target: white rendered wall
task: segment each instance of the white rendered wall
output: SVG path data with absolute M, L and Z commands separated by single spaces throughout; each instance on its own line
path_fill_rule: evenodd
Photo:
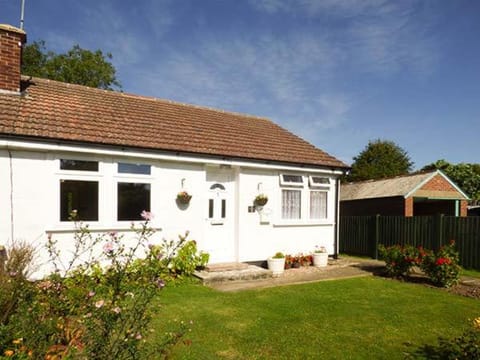
M 60 179 L 91 179 L 99 182 L 99 221 L 88 223 L 92 232 L 97 233 L 114 231 L 125 234 L 125 239 L 131 238 L 130 221 L 120 222 L 116 220 L 116 185 L 118 181 L 147 182 L 151 184 L 151 211 L 155 216 L 151 225 L 159 230 L 151 240 L 157 244 L 162 238 L 177 239 L 178 235 L 190 231 L 189 239 L 196 239 L 199 249 L 206 250 L 221 244 L 213 241 L 231 241 L 234 250 L 226 261 L 248 261 L 263 260 L 279 251 L 291 254 L 313 251 L 316 245 L 325 246 L 330 254 L 334 253 L 335 193 L 335 175 L 319 174 L 331 177 L 331 186 L 328 195 L 328 219 L 313 221 L 306 219 L 289 223 L 281 219 L 281 192 L 279 174 L 289 171 L 284 169 L 260 169 L 242 165 L 234 166 L 206 165 L 206 163 L 187 161 L 172 161 L 150 158 L 146 155 L 128 156 L 87 153 L 87 148 L 76 152 L 11 150 L 12 158 L 12 173 L 8 151 L 0 148 L 0 245 L 7 245 L 12 241 L 11 230 L 13 225 L 15 240 L 25 240 L 34 244 L 38 251 L 38 261 L 42 266 L 36 278 L 51 270 L 45 248 L 48 233 L 58 241 L 60 249 L 65 253 L 71 249 L 73 242 L 73 223 L 60 221 L 60 195 L 59 185 Z M 208 188 L 218 175 L 221 182 L 223 175 L 228 174 L 228 215 L 231 221 L 227 236 L 213 238 L 213 232 L 222 227 L 213 226 L 208 218 L 208 200 L 212 195 Z M 59 169 L 60 158 L 99 161 L 99 171 L 95 174 L 87 174 L 66 172 Z M 117 174 L 117 162 L 131 162 L 151 165 L 151 176 Z M 248 207 L 253 205 L 253 199 L 260 193 L 268 194 L 269 200 L 263 211 L 266 215 L 262 224 L 259 212 L 249 212 Z M 193 196 L 188 207 L 182 208 L 176 204 L 176 194 L 184 189 Z M 308 177 L 309 171 L 296 169 L 293 173 Z M 11 198 L 10 174 L 13 179 L 13 204 Z M 9 212 L 13 206 L 13 224 Z
M 286 171 L 264 171 L 253 169 L 243 169 L 240 178 L 240 206 L 239 249 L 239 261 L 246 261 L 263 260 L 279 251 L 289 254 L 306 253 L 312 252 L 316 246 L 325 246 L 330 255 L 334 253 L 335 195 L 335 178 L 331 177 L 331 186 L 327 196 L 327 219 L 323 220 L 310 221 L 305 213 L 306 209 L 302 209 L 304 219 L 289 222 L 281 219 L 281 188 L 278 175 Z M 261 223 L 261 216 L 258 211 L 254 213 L 247 213 L 248 206 L 252 205 L 253 199 L 260 193 L 265 193 L 270 199 L 262 210 L 268 214 L 263 220 L 266 218 L 267 222 Z M 300 171 L 294 174 L 302 174 Z M 306 183 L 305 189 L 309 187 Z

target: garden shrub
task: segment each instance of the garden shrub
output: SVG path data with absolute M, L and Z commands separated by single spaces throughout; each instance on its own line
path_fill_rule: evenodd
M 403 277 L 407 276 L 410 272 L 413 266 L 418 265 L 418 250 L 414 247 L 410 245 L 395 245 L 387 247 L 383 245 L 379 245 L 379 252 L 380 258 L 384 260 L 386 264 L 386 271 L 387 275 L 395 277 Z
M 413 358 L 447 360 L 465 360 L 480 359 L 480 318 L 476 318 L 472 322 L 467 330 L 466 330 L 459 336 L 452 339 L 440 338 L 437 345 L 425 345 L 418 350 L 411 356 L 408 358 Z
M 424 248 L 420 246 L 416 248 L 410 245 L 401 246 L 397 245 L 386 247 L 382 245 L 379 246 L 379 251 L 380 257 L 386 262 L 386 272 L 389 276 L 400 277 L 408 276 L 413 266 L 419 266 L 422 270 L 436 286 L 445 287 L 450 287 L 458 282 L 460 270 L 459 261 L 459 254 L 455 247 L 455 243 L 453 240 L 447 245 L 443 246 L 436 252 Z
M 161 244 L 151 247 L 151 252 L 156 259 L 160 262 L 160 266 L 168 270 L 169 274 L 176 277 L 180 276 L 189 276 L 193 274 L 196 269 L 201 269 L 205 267 L 209 260 L 209 254 L 201 251 L 198 251 L 196 241 L 192 240 L 187 240 L 189 233 L 188 230 L 183 236 L 179 234 L 179 240 L 177 241 L 164 239 Z
M 4 262 L 1 266 L 0 271 L 0 354 L 3 354 L 2 344 L 8 344 L 15 348 L 19 348 L 24 345 L 15 337 L 14 330 L 16 324 L 12 319 L 13 315 L 17 313 L 21 309 L 23 304 L 31 300 L 34 286 L 26 279 L 34 269 L 35 249 L 30 245 L 22 241 L 15 241 L 10 244 L 8 253 L 4 247 L 2 250 L 5 254 Z M 22 351 L 23 355 L 27 356 L 28 354 Z
M 441 247 L 437 252 L 425 251 L 422 254 L 421 268 L 435 285 L 443 287 L 450 287 L 458 282 L 460 272 L 459 259 L 459 254 L 455 247 L 455 242 L 452 240 L 449 244 Z
M 153 344 L 148 342 L 154 299 L 164 287 L 172 271 L 168 266 L 175 259 L 180 258 L 174 268 L 183 273 L 187 273 L 200 263 L 205 263 L 206 255 L 197 254 L 195 243 L 184 240 L 171 254 L 165 255 L 166 249 L 148 245 L 148 241 L 154 231 L 149 224 L 151 214 L 143 212 L 144 220 L 139 225 L 131 224 L 136 240 L 128 246 L 120 235 L 114 233 L 92 236 L 87 226 L 76 222 L 77 230 L 74 237 L 74 249 L 72 257 L 64 264 L 54 238 L 49 237 L 48 250 L 56 272 L 39 282 L 28 282 L 23 275 L 3 272 L 2 283 L 19 289 L 15 307 L 2 320 L 0 327 L 0 354 L 16 359 L 30 358 L 45 359 L 77 358 L 82 359 L 143 359 L 155 354 L 157 358 L 166 355 L 171 347 L 180 341 L 187 329 L 183 322 L 159 343 Z M 3 307 L 5 294 L 9 288 L 2 285 L 0 303 Z M 94 249 L 99 247 L 103 250 L 100 256 L 96 255 Z M 142 251 L 146 256 L 138 261 L 137 254 Z

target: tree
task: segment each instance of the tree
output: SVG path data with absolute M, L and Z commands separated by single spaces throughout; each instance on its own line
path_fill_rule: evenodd
M 121 85 L 116 77 L 116 70 L 110 62 L 113 56 L 109 53 L 105 54 L 99 49 L 94 52 L 83 49 L 78 45 L 74 45 L 66 54 L 57 54 L 52 51 L 46 51 L 45 41 L 38 41 L 24 47 L 23 51 L 22 66 L 22 73 L 26 75 L 34 76 L 76 84 L 105 89 L 113 90 L 114 88 L 121 89 Z
M 378 139 L 373 141 L 369 141 L 368 145 L 362 150 L 358 156 L 354 157 L 351 172 L 346 178 L 347 181 L 358 181 L 372 179 L 378 179 L 406 174 L 411 171 L 413 164 L 407 152 L 392 141 Z
M 452 164 L 442 159 L 440 159 L 433 163 L 427 165 L 422 168 L 422 170 L 433 170 L 437 169 L 442 171 L 473 200 L 480 201 L 480 164 L 462 163 L 456 164 Z

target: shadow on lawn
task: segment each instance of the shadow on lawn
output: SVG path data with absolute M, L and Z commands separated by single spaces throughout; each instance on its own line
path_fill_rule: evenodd
M 464 334 L 464 335 L 453 339 L 449 339 L 442 337 L 438 337 L 438 344 L 434 345 L 428 344 L 420 347 L 416 350 L 412 349 L 413 353 L 405 353 L 405 359 L 411 360 L 416 359 L 443 360 L 472 360 L 479 359 L 480 354 L 477 346 L 478 339 L 470 338 L 468 334 Z M 412 345 L 407 343 L 406 346 L 410 346 Z
M 415 270 L 407 276 L 401 277 L 392 278 L 391 276 L 387 275 L 386 270 L 384 265 L 377 262 L 365 262 L 353 265 L 353 266 L 366 272 L 370 273 L 375 276 L 393 279 L 406 282 L 419 284 L 429 286 L 435 287 L 428 277 L 423 274 L 420 270 Z

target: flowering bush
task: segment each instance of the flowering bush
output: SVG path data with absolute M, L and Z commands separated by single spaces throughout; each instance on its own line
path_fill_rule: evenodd
M 440 248 L 438 252 L 425 252 L 422 258 L 421 267 L 425 274 L 430 278 L 432 282 L 438 286 L 449 287 L 457 283 L 459 278 L 460 268 L 458 264 L 459 260 L 459 254 L 455 247 L 455 242 L 452 240 L 449 244 Z
M 420 246 L 417 249 L 410 245 L 401 246 L 397 245 L 391 246 L 387 248 L 382 245 L 379 246 L 379 253 L 381 257 L 386 263 L 386 271 L 388 275 L 397 277 L 402 276 L 406 276 L 410 273 L 412 266 L 419 266 L 435 285 L 445 287 L 449 287 L 458 281 L 460 271 L 459 260 L 459 254 L 455 249 L 455 243 L 453 240 L 447 245 L 442 247 L 436 252 L 425 249 Z
M 403 277 L 408 275 L 411 271 L 412 267 L 419 264 L 419 257 L 418 250 L 414 247 L 410 245 L 400 246 L 402 245 L 395 245 L 388 247 L 382 246 L 384 245 L 379 245 L 379 252 L 380 258 L 384 260 L 386 264 L 386 271 L 387 275 L 395 277 Z
M 292 266 L 295 259 L 294 258 L 292 255 L 287 255 L 289 254 L 285 255 L 285 269 L 290 269 Z
M 176 331 L 165 335 L 165 339 L 157 344 L 151 344 L 147 341 L 154 297 L 163 289 L 172 271 L 159 258 L 166 258 L 170 264 L 174 257 L 163 255 L 163 249 L 148 246 L 148 240 L 154 231 L 149 225 L 152 215 L 147 212 L 142 212 L 144 220 L 139 225 L 131 224 L 135 238 L 129 247 L 117 233 L 103 234 L 93 237 L 86 225 L 75 222 L 77 229 L 74 239 L 74 249 L 72 257 L 64 264 L 54 238 L 49 237 L 48 248 L 56 272 L 43 280 L 35 283 L 10 275 L 6 282 L 22 281 L 14 309 L 2 318 L 0 325 L 0 353 L 11 358 L 20 359 L 29 357 L 47 359 L 75 358 L 86 359 L 142 359 L 154 354 L 166 354 L 171 345 L 178 343 L 187 329 L 183 323 Z M 94 249 L 103 249 L 101 255 L 96 255 Z M 192 255 L 193 245 L 184 252 Z M 141 261 L 137 258 L 140 253 L 146 254 Z M 183 245 L 177 251 L 182 252 Z
M 285 269 L 286 268 L 292 268 L 290 267 L 298 268 L 302 266 L 309 266 L 313 264 L 313 256 L 310 254 L 300 254 L 302 253 L 295 255 L 286 255 Z
M 0 358 L 2 354 L 8 357 L 19 359 L 26 359 L 30 352 L 23 344 L 23 339 L 16 337 L 11 329 L 15 326 L 11 321 L 12 317 L 19 311 L 23 302 L 29 300 L 31 294 L 32 286 L 27 277 L 33 269 L 35 251 L 32 246 L 24 242 L 12 242 L 8 251 L 2 247 L 3 256 L 3 262 L 0 266 Z

